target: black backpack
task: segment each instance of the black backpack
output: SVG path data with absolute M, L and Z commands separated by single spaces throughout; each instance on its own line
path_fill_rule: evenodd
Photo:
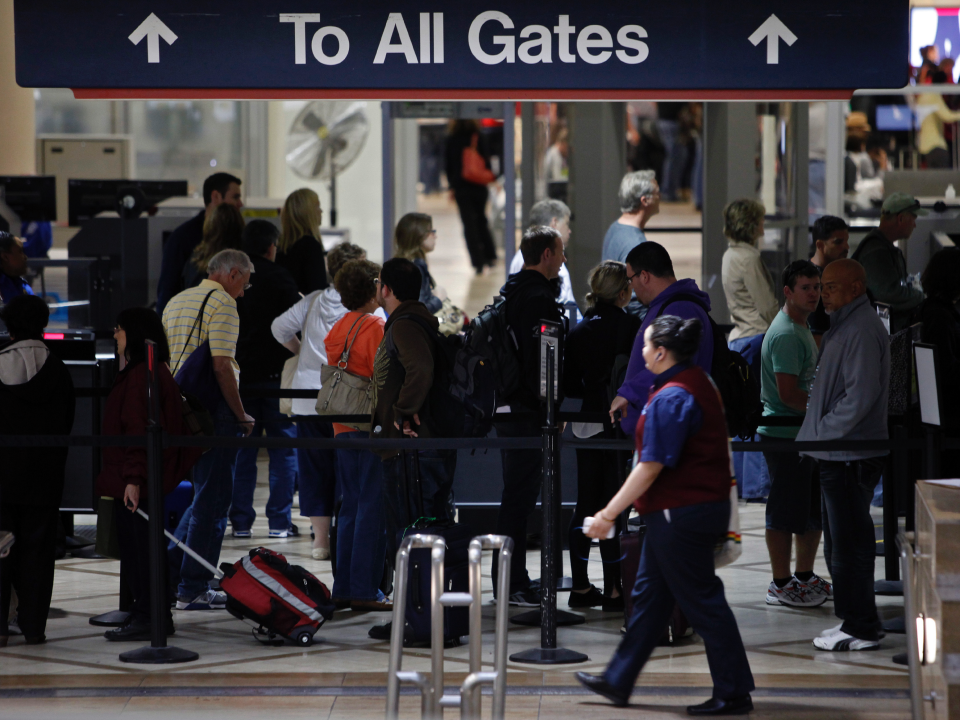
M 496 408 L 496 379 L 492 364 L 474 350 L 462 335 L 446 336 L 439 332 L 426 318 L 411 314 L 403 317 L 419 323 L 433 339 L 436 349 L 433 383 L 425 403 L 429 408 L 432 421 L 430 429 L 436 437 L 485 437 L 492 426 L 492 417 Z
M 749 364 L 740 353 L 729 349 L 724 333 L 717 325 L 701 301 L 693 295 L 678 293 L 670 298 L 659 310 L 657 317 L 663 316 L 666 307 L 675 302 L 684 301 L 694 302 L 702 308 L 708 317 L 713 338 L 713 355 L 710 375 L 718 389 L 723 403 L 729 436 L 753 439 L 762 415 L 762 406 L 760 381 L 752 371 Z
M 501 298 L 492 304 L 484 307 L 471 322 L 465 334 L 464 346 L 492 367 L 498 401 L 502 403 L 519 389 L 521 385 L 522 368 L 519 355 L 519 344 L 506 319 L 506 298 Z

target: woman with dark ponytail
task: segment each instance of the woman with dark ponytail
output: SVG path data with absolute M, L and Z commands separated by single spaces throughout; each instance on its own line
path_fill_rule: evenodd
M 702 326 L 699 320 L 666 315 L 655 319 L 645 331 L 642 354 L 647 368 L 657 377 L 636 429 L 636 446 L 640 460 L 621 488 L 605 508 L 595 515 L 585 533 L 595 539 L 605 538 L 619 515 L 634 503 L 647 528 L 632 598 L 634 607 L 621 643 L 602 676 L 576 673 L 582 684 L 621 707 L 627 705 L 637 677 L 662 635 L 676 603 L 704 642 L 714 686 L 711 700 L 686 708 L 690 715 L 744 714 L 752 710 L 753 678 L 736 622 L 726 600 L 722 583 L 715 573 L 714 558 L 717 542 L 726 535 L 730 514 L 731 467 L 726 424 L 719 392 L 704 371 L 690 362 L 697 352 Z

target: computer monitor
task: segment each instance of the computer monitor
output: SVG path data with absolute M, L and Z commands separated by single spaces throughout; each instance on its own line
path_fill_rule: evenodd
M 889 105 L 877 105 L 876 110 L 876 122 L 877 130 L 881 132 L 887 132 L 910 131 L 915 129 L 914 111 L 907 105 L 903 104 L 893 104 Z
M 167 180 L 161 181 L 139 180 L 85 180 L 69 179 L 68 184 L 68 225 L 73 226 L 79 225 L 79 220 L 95 217 L 99 212 L 117 210 L 117 196 L 120 188 L 132 186 L 139 188 L 145 195 L 150 207 L 168 198 L 186 196 L 188 192 L 188 184 L 186 180 Z
M 55 221 L 57 213 L 56 202 L 56 176 L 0 176 L 0 192 L 6 205 L 19 216 L 20 220 L 24 222 L 43 221 Z

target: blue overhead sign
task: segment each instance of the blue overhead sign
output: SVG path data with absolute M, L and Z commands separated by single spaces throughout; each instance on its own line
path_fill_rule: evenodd
M 338 0 L 95 0 L 14 0 L 17 83 L 25 87 L 176 89 L 555 90 L 799 90 L 903 87 L 907 81 L 908 37 L 908 0 L 680 0 L 629 3 L 622 0 L 454 3 L 431 0 Z

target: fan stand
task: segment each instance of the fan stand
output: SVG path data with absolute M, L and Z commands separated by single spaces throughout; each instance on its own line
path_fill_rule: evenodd
M 337 206 L 336 183 L 336 168 L 334 160 L 334 155 L 331 143 L 328 147 L 327 153 L 330 171 L 330 197 L 331 203 L 330 218 L 331 228 L 337 227 Z

